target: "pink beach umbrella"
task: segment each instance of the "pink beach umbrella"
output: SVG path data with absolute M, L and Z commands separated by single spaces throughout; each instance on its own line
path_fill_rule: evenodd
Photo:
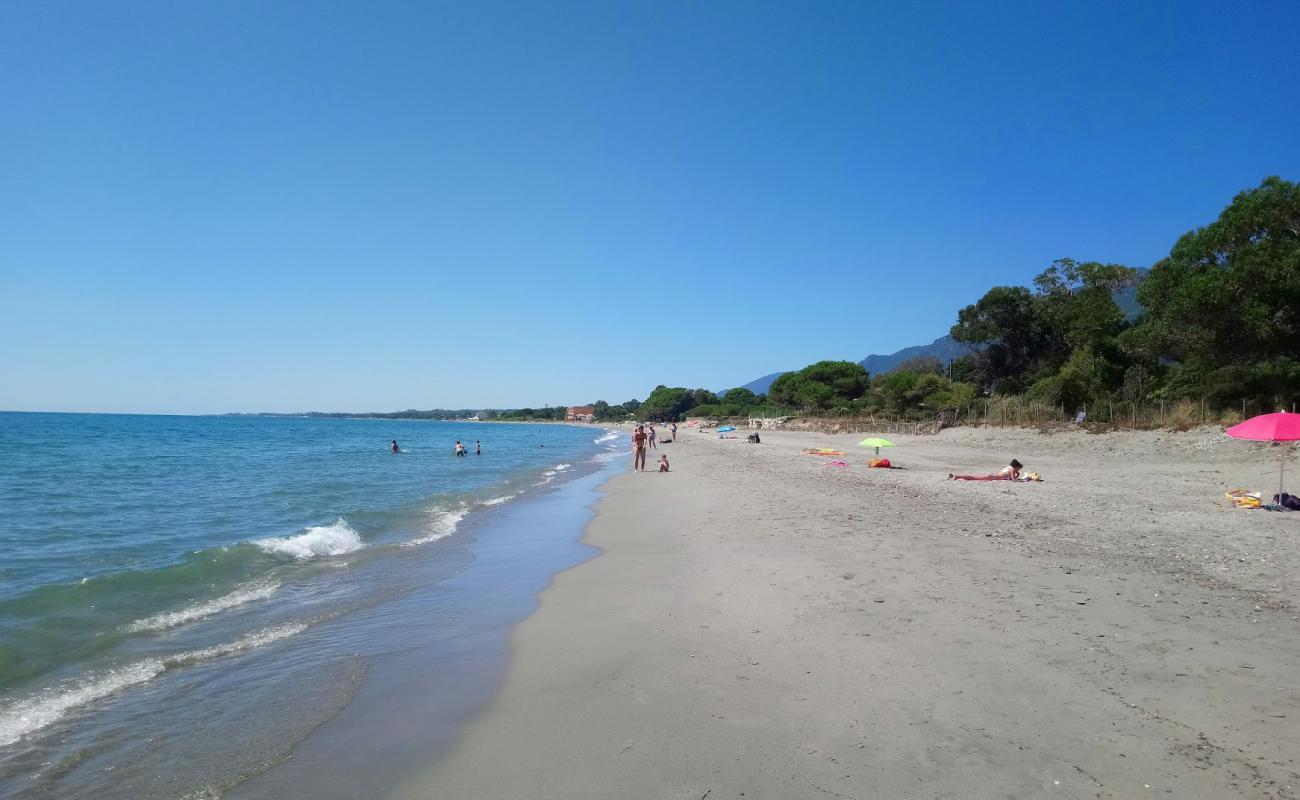
M 1254 417 L 1228 429 L 1226 434 L 1235 438 L 1258 441 L 1283 442 L 1279 489 L 1279 496 L 1283 490 L 1286 454 L 1289 442 L 1300 440 L 1300 414 L 1287 412 L 1277 412 Z

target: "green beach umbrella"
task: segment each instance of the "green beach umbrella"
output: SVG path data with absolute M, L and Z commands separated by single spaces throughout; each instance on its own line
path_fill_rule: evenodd
M 879 451 L 881 447 L 894 447 L 895 445 L 891 442 L 882 438 L 876 437 L 872 437 L 863 440 L 857 444 L 862 447 L 874 447 L 876 455 L 879 455 Z

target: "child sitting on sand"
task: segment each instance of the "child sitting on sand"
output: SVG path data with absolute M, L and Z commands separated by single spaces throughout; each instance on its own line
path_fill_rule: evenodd
M 1020 479 L 1020 470 L 1023 466 L 1017 459 L 1012 459 L 1009 466 L 1004 468 L 997 473 L 982 475 L 957 475 L 949 473 L 946 479 L 953 480 L 982 481 L 1007 480 L 1015 481 Z
M 660 459 L 659 466 L 659 472 L 669 472 L 669 464 L 667 455 L 662 455 Z

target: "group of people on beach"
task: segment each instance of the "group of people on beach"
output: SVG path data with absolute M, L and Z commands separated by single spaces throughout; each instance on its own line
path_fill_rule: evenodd
M 632 436 L 634 453 L 634 471 L 645 471 L 646 458 L 648 449 L 657 448 L 655 437 L 655 430 L 652 424 L 642 424 L 637 426 Z M 667 455 L 661 455 L 658 466 L 658 472 L 669 472 L 669 463 Z M 676 424 L 671 425 L 672 437 L 671 441 L 676 441 Z
M 977 481 L 1017 481 L 1026 480 L 1033 481 L 1042 480 L 1034 473 L 1029 473 L 1027 477 L 1022 477 L 1023 464 L 1017 459 L 1013 458 L 1008 465 L 996 473 L 980 474 L 960 474 L 948 473 L 947 480 Z M 652 423 L 637 424 L 632 437 L 634 461 L 633 466 L 634 471 L 645 471 L 647 453 L 648 449 L 656 447 L 655 440 L 655 430 Z M 659 467 L 660 472 L 670 471 L 667 456 L 663 455 L 660 460 Z M 677 427 L 675 423 L 671 425 L 672 438 L 675 443 Z M 751 441 L 757 441 L 757 434 L 751 434 Z

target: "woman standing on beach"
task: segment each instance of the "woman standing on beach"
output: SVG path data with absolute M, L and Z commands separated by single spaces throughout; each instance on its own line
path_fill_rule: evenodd
M 634 449 L 634 471 L 644 471 L 646 456 L 646 441 L 647 435 L 643 426 L 638 425 L 632 437 Z
M 984 481 L 1007 480 L 1018 480 L 1020 477 L 1020 471 L 1023 465 L 1017 459 L 1012 459 L 1009 466 L 1004 468 L 997 473 L 993 473 L 984 475 L 956 475 L 949 472 L 948 480 Z

